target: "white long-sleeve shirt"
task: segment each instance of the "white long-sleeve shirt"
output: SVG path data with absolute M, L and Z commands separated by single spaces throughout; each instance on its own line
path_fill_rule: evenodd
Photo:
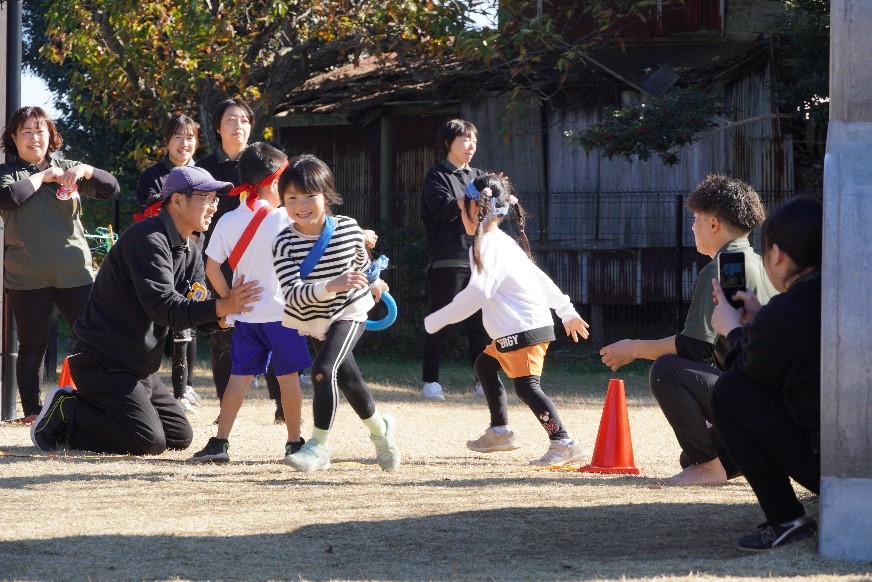
M 563 322 L 579 317 L 568 296 L 564 294 L 542 270 L 538 268 L 514 240 L 498 229 L 483 235 L 481 242 L 481 253 L 484 270 L 479 272 L 472 258 L 472 249 L 470 249 L 471 277 L 467 287 L 457 294 L 451 303 L 425 318 L 425 328 L 428 333 L 434 333 L 448 325 L 462 321 L 481 308 L 484 327 L 492 339 L 553 325 L 550 309 L 554 309 Z

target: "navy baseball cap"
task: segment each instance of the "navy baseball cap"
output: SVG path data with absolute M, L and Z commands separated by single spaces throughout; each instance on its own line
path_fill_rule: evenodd
M 161 199 L 165 200 L 174 193 L 195 190 L 206 192 L 226 193 L 233 188 L 233 183 L 219 181 L 213 178 L 209 172 L 200 167 L 188 165 L 173 168 L 164 180 L 161 191 Z

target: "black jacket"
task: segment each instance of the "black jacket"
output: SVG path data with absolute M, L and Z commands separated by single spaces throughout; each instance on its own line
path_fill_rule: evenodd
M 731 347 L 725 361 L 726 369 L 737 369 L 742 371 L 753 381 L 763 387 L 782 393 L 787 410 L 795 422 L 806 429 L 820 431 L 820 360 L 821 330 L 821 272 L 814 272 L 794 282 L 786 292 L 775 296 L 757 312 L 752 322 L 742 329 L 733 330 L 728 336 Z
M 466 234 L 460 215 L 460 210 L 455 199 L 463 193 L 467 184 L 485 173 L 475 168 L 457 169 L 445 160 L 429 170 L 425 177 L 422 196 L 421 215 L 426 231 L 426 250 L 428 263 L 443 260 L 460 260 L 468 265 L 470 248 L 472 238 Z
M 166 209 L 159 215 L 134 224 L 125 231 L 104 259 L 96 277 L 84 315 L 74 323 L 74 332 L 77 339 L 73 352 L 85 351 L 101 355 L 141 378 L 158 371 L 163 354 L 165 340 L 170 331 L 183 330 L 217 320 L 215 299 L 197 301 L 186 298 L 194 282 L 204 283 L 205 278 L 202 257 L 197 246 L 182 240 Z

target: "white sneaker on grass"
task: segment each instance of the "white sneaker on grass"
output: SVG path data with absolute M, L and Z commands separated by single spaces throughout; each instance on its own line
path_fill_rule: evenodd
M 473 396 L 477 398 L 485 398 L 485 394 L 483 388 L 481 384 L 477 383 L 475 387 L 473 392 Z
M 421 394 L 424 398 L 434 400 L 445 400 L 445 397 L 442 386 L 437 382 L 427 382 L 422 386 Z
M 285 456 L 283 462 L 299 471 L 306 473 L 329 469 L 331 465 L 330 458 L 330 454 L 328 446 L 317 443 L 315 440 L 309 440 L 295 453 Z
M 531 465 L 542 467 L 562 466 L 580 461 L 587 456 L 587 451 L 577 441 L 572 440 L 568 445 L 560 440 L 553 440 L 545 454 L 539 459 L 530 461 Z
M 510 429 L 501 434 L 496 432 L 492 427 L 488 427 L 482 436 L 475 440 L 467 441 L 467 448 L 474 451 L 482 453 L 487 453 L 503 451 L 511 451 L 520 448 L 520 444 L 515 439 L 515 435 Z
M 187 393 L 181 397 L 177 399 L 177 401 L 181 408 L 188 414 L 192 415 L 197 414 L 197 410 L 195 405 L 188 398 Z
M 202 397 L 194 390 L 193 386 L 189 385 L 185 389 L 184 397 L 193 405 L 198 407 L 202 405 Z
M 377 455 L 377 462 L 382 470 L 388 472 L 392 472 L 401 464 L 401 454 L 396 442 L 396 422 L 391 415 L 384 414 L 383 417 L 386 427 L 386 431 L 384 436 L 370 435 L 371 440 L 375 446 Z

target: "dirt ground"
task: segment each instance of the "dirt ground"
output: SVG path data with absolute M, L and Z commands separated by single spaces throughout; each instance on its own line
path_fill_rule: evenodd
M 331 443 L 334 465 L 329 471 L 303 475 L 278 462 L 284 450 L 284 427 L 272 424 L 273 406 L 263 390 L 251 390 L 231 436 L 231 465 L 195 465 L 185 461 L 214 434 L 218 405 L 208 386 L 198 388 L 207 400 L 192 420 L 196 436 L 191 449 L 148 458 L 96 455 L 72 451 L 42 454 L 31 446 L 27 427 L 0 425 L 0 517 L 0 580 L 395 580 L 772 579 L 870 580 L 872 566 L 820 559 L 814 540 L 760 555 L 741 552 L 734 544 L 735 537 L 751 530 L 764 519 L 746 482 L 740 478 L 723 487 L 670 488 L 661 481 L 678 470 L 678 444 L 655 404 L 646 396 L 630 397 L 629 414 L 638 477 L 531 469 L 526 462 L 543 454 L 548 442 L 532 415 L 512 395 L 511 424 L 525 447 L 515 452 L 480 455 L 465 449 L 465 440 L 479 436 L 489 421 L 484 403 L 468 394 L 451 393 L 445 403 L 420 400 L 415 386 L 372 382 L 379 408 L 396 416 L 405 464 L 393 475 L 380 472 L 366 431 L 345 402 L 341 403 Z M 571 434 L 594 449 L 605 389 L 591 397 L 562 392 L 554 397 Z M 304 403 L 304 436 L 311 432 L 311 394 Z M 817 516 L 817 497 L 803 492 L 810 515 Z

